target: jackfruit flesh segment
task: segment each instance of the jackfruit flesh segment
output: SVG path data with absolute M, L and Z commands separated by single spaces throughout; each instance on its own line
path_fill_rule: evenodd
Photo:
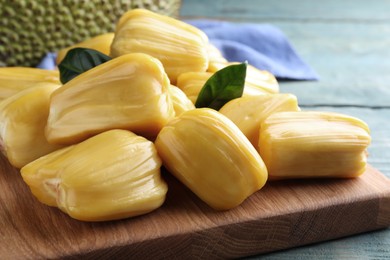
M 48 83 L 61 84 L 59 78 L 59 72 L 56 70 L 46 70 L 37 68 L 19 67 L 0 67 L 0 101 L 9 97 L 23 90 L 31 87 L 39 83 Z
M 66 55 L 68 51 L 74 48 L 82 47 L 83 48 L 88 48 L 96 50 L 108 56 L 110 53 L 110 47 L 114 37 L 114 33 L 106 33 L 91 38 L 84 41 L 58 51 L 56 60 L 56 64 L 59 64 L 63 59 Z
M 253 66 L 248 64 L 247 68 L 247 72 L 245 82 L 245 86 L 247 89 L 247 95 L 257 95 L 260 91 L 263 93 L 279 93 L 279 85 L 277 80 L 274 75 L 269 72 L 265 70 L 260 70 Z M 208 71 L 213 73 L 227 66 L 234 64 L 239 64 L 236 62 L 225 62 L 218 61 L 210 63 Z
M 118 57 L 87 71 L 68 82 L 52 94 L 48 121 L 46 129 L 47 140 L 52 143 L 73 144 L 86 139 L 91 136 L 110 129 L 127 129 L 143 136 L 150 138 L 155 137 L 161 128 L 174 116 L 174 112 L 169 90 L 170 85 L 169 80 L 160 62 L 156 59 L 146 54 L 136 53 Z
M 278 93 L 279 91 L 279 85 L 274 75 L 269 72 L 264 70 L 260 70 L 251 65 L 250 65 L 248 66 L 247 67 L 247 74 L 245 83 L 246 87 L 249 86 L 253 88 L 254 89 L 259 89 L 265 92 L 272 93 Z
M 158 59 L 162 62 L 172 84 L 174 84 L 179 74 L 189 71 L 206 71 L 208 64 L 207 44 L 208 40 L 206 35 L 198 29 L 181 21 L 145 10 L 139 9 L 127 11 L 120 19 L 117 25 L 113 42 L 111 46 L 111 57 L 117 57 L 124 54 L 137 52 L 146 53 Z
M 207 70 L 207 71 L 214 72 L 215 72 L 219 69 L 215 69 L 215 64 L 220 64 L 220 63 L 224 64 L 228 63 L 228 62 L 224 56 L 223 58 L 223 56 L 219 49 L 215 47 L 212 43 L 208 43 L 207 46 L 207 50 L 209 62 L 209 66 Z
M 177 87 L 181 89 L 191 101 L 195 104 L 199 94 L 202 88 L 206 82 L 213 74 L 214 73 L 206 72 L 186 72 L 181 74 L 178 78 L 176 83 Z
M 36 198 L 44 204 L 57 207 L 75 219 L 86 221 L 101 221 L 125 218 L 147 213 L 159 207 L 163 204 L 167 190 L 167 186 L 160 174 L 161 161 L 157 154 L 153 143 L 126 130 L 111 130 L 95 136 L 83 142 L 56 151 L 40 158 L 22 168 L 21 173 L 24 180 L 28 185 Z
M 175 111 L 175 115 L 178 116 L 184 112 L 190 110 L 195 109 L 194 105 L 191 101 L 181 89 L 171 84 L 170 88 L 170 92 L 174 110 Z
M 256 150 L 238 128 L 227 118 L 215 110 L 204 108 L 187 111 L 167 124 L 160 132 L 155 142 L 156 147 L 165 167 L 200 198 L 214 209 L 225 210 L 238 206 L 249 196 L 264 186 L 267 179 L 267 170 L 262 160 Z
M 260 125 L 267 117 L 276 112 L 289 111 L 300 111 L 296 96 L 289 94 L 263 94 L 265 95 L 249 96 L 234 99 L 225 104 L 219 111 L 235 123 L 249 140 L 256 149 L 258 144 Z
M 366 163 L 366 149 L 370 143 L 370 138 L 368 126 L 362 121 L 356 118 L 342 114 L 327 112 L 317 112 L 308 111 L 304 112 L 284 112 L 276 113 L 267 118 L 261 125 L 259 141 L 259 151 L 267 167 L 270 179 L 300 178 L 327 177 L 357 177 L 365 171 Z
M 267 94 L 274 93 L 278 93 L 278 84 L 274 76 L 268 72 L 264 71 L 256 70 L 255 74 L 251 73 L 255 70 L 249 69 L 247 72 L 243 94 L 243 96 L 254 96 Z M 215 72 L 184 72 L 178 77 L 176 85 L 182 90 L 193 103 L 195 103 L 202 88 L 207 81 Z
M 32 88 L 26 89 L 4 100 L 0 104 L 0 145 L 2 153 L 7 157 L 9 161 L 14 167 L 19 168 L 32 161 L 42 156 L 62 147 L 58 145 L 49 144 L 46 139 L 44 133 L 46 123 L 49 112 L 50 94 L 61 85 L 50 83 L 41 83 Z

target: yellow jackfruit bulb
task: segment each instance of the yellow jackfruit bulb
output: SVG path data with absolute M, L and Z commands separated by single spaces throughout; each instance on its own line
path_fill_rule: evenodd
M 32 162 L 21 169 L 22 178 L 30 188 L 34 196 L 41 202 L 47 205 L 57 207 L 75 219 L 86 221 L 102 221 L 126 218 L 147 213 L 161 206 L 164 202 L 167 190 L 167 186 L 160 174 L 161 161 L 152 142 L 125 130 L 111 130 L 95 136 L 78 144 L 63 148 L 40 158 Z
M 215 64 L 220 64 L 220 63 L 224 64 L 228 63 L 228 62 L 224 56 L 223 58 L 223 56 L 219 49 L 214 46 L 214 45 L 210 43 L 209 42 L 207 46 L 207 50 L 209 61 L 209 66 L 207 71 L 214 72 L 215 72 L 220 69 L 215 69 L 217 65 Z
M 267 71 L 258 69 L 253 66 L 249 65 L 247 68 L 247 72 L 246 76 L 245 85 L 246 88 L 250 88 L 256 90 L 255 92 L 256 94 L 258 90 L 261 90 L 266 93 L 278 93 L 279 91 L 279 85 L 274 75 Z
M 250 141 L 255 148 L 258 144 L 259 132 L 261 123 L 270 115 L 277 112 L 288 111 L 300 111 L 296 96 L 289 94 L 264 94 L 266 95 L 248 96 L 234 99 L 225 104 L 219 111 L 235 123 Z
M 206 71 L 208 64 L 207 44 L 208 42 L 207 36 L 197 28 L 176 19 L 141 9 L 127 11 L 120 19 L 117 25 L 113 42 L 111 46 L 111 57 L 117 57 L 129 53 L 139 52 L 148 54 L 160 60 L 164 66 L 166 72 L 172 83 L 175 84 L 177 78 L 181 73 L 189 71 Z
M 31 66 L 35 67 L 46 53 L 57 51 L 97 35 L 114 31 L 118 18 L 128 10 L 136 8 L 145 8 L 161 14 L 177 17 L 179 13 L 181 0 L 139 0 L 135 1 L 113 0 L 108 1 L 92 0 L 87 1 L 69 0 L 42 1 L 32 0 L 15 0 L 9 1 L 1 0 L 0 5 L 0 66 Z
M 195 106 L 191 101 L 181 89 L 173 85 L 171 85 L 170 90 L 173 106 L 175 113 L 176 116 L 178 116 L 184 112 L 190 110 L 195 109 Z
M 186 72 L 181 74 L 178 78 L 176 83 L 177 87 L 181 89 L 191 101 L 195 104 L 199 94 L 202 88 L 206 82 L 213 74 L 214 73 L 206 72 Z
M 278 93 L 279 90 L 278 83 L 275 78 L 272 74 L 266 71 L 261 71 L 256 69 L 252 66 L 248 65 L 243 94 L 243 96 L 254 96 L 267 94 Z M 182 90 L 193 103 L 195 103 L 202 88 L 207 81 L 215 72 L 186 72 L 179 75 L 176 85 Z
M 114 37 L 114 33 L 106 33 L 91 38 L 84 41 L 63 49 L 62 49 L 57 53 L 56 64 L 59 64 L 63 59 L 66 55 L 69 50 L 75 48 L 81 47 L 84 48 L 88 48 L 96 50 L 108 56 L 110 53 L 110 47 Z
M 126 129 L 149 138 L 154 138 L 163 126 L 174 116 L 174 112 L 169 90 L 170 85 L 169 80 L 160 62 L 147 54 L 136 53 L 124 55 L 111 60 L 83 73 L 69 81 L 60 88 L 53 92 L 51 99 L 49 116 L 45 134 L 50 143 L 70 144 L 77 143 L 94 135 L 110 129 Z
M 261 156 L 267 166 L 270 179 L 303 178 L 330 177 L 357 177 L 365 171 L 367 157 L 366 150 L 371 140 L 368 127 L 364 122 L 356 118 L 338 113 L 328 112 L 304 111 L 306 112 L 284 112 L 276 113 L 270 116 L 262 123 L 261 127 L 258 147 Z
M 8 159 L 11 164 L 16 168 L 20 168 L 38 158 L 62 147 L 62 146 L 50 144 L 46 140 L 44 132 L 49 112 L 50 94 L 61 85 L 52 83 L 40 83 L 34 87 L 22 91 L 4 100 L 0 104 L 0 142 L 1 150 Z
M 9 97 L 23 90 L 31 87 L 39 83 L 48 83 L 61 84 L 59 78 L 59 72 L 56 70 L 46 70 L 37 68 L 19 67 L 0 67 L 0 101 Z
M 170 122 L 160 132 L 155 142 L 156 147 L 165 167 L 201 199 L 214 209 L 225 210 L 238 206 L 249 196 L 264 186 L 267 179 L 267 170 L 259 154 L 234 123 L 217 111 L 206 108 L 202 108 L 185 112 Z
M 249 64 L 247 66 L 247 70 L 245 82 L 245 87 L 247 90 L 247 95 L 257 95 L 263 93 L 270 93 L 270 94 L 279 92 L 279 85 L 277 80 L 274 75 L 269 72 L 265 70 L 260 70 L 253 66 Z M 220 62 L 215 62 L 210 64 L 208 71 L 213 73 L 227 66 L 234 64 L 239 64 L 236 62 L 226 62 L 228 63 Z

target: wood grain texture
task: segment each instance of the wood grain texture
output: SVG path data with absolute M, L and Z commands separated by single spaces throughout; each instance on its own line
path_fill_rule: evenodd
M 265 188 L 254 194 L 239 207 L 232 210 L 220 212 L 211 209 L 186 188 L 167 173 L 163 173 L 169 184 L 169 190 L 166 203 L 159 209 L 147 215 L 119 221 L 96 223 L 82 222 L 72 219 L 57 209 L 40 204 L 32 195 L 17 170 L 13 168 L 1 156 L 0 171 L 0 258 L 5 259 L 75 258 L 92 259 L 131 257 L 136 259 L 183 258 L 188 259 L 205 258 L 210 259 L 238 257 L 274 251 L 382 228 L 390 225 L 390 180 L 371 167 L 361 178 L 346 180 L 332 180 L 280 181 L 267 184 Z
M 181 16 L 188 17 L 201 17 L 237 20 L 242 21 L 259 20 L 267 21 L 276 20 L 315 22 L 319 21 L 342 22 L 348 21 L 353 22 L 386 22 L 390 21 L 390 14 L 388 10 L 389 5 L 388 1 L 382 0 L 373 0 L 368 3 L 366 0 L 347 0 L 341 1 L 335 0 L 331 0 L 320 2 L 309 0 L 279 0 L 275 1 L 263 0 L 241 0 L 238 2 L 235 0 L 216 0 L 212 1 L 206 0 L 183 0 L 181 12 Z
M 184 0 L 181 15 L 183 19 L 201 18 L 227 20 L 234 22 L 268 23 L 281 29 L 293 45 L 299 54 L 320 76 L 320 80 L 316 82 L 311 81 L 281 82 L 282 91 L 297 94 L 300 104 L 315 105 L 341 105 L 375 107 L 390 107 L 390 54 L 389 50 L 390 12 L 390 1 L 377 0 L 368 2 L 363 0 L 329 1 L 289 0 L 268 1 L 264 0 L 243 0 L 237 5 L 237 1 L 225 0 L 208 1 L 204 0 L 196 1 Z
M 274 24 L 284 31 L 305 61 L 313 67 L 320 76 L 320 80 L 316 82 L 282 82 L 284 92 L 298 93 L 300 104 L 319 105 L 323 104 L 334 105 L 374 107 L 390 107 L 390 59 L 388 31 L 390 30 L 390 24 L 348 23 L 343 24 L 318 22 L 314 23 L 290 23 L 280 22 Z

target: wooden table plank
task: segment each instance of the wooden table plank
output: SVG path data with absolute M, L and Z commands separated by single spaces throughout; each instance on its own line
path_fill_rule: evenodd
M 390 227 L 383 230 L 357 235 L 346 238 L 290 249 L 259 256 L 244 258 L 249 260 L 260 259 L 270 260 L 275 259 L 297 260 L 314 259 L 324 260 L 343 259 L 390 259 Z M 376 109 L 353 107 L 311 106 L 302 108 L 305 110 L 313 110 L 330 111 L 342 113 L 357 117 L 365 121 L 369 126 L 371 130 L 372 142 L 368 149 L 369 153 L 368 161 L 386 175 L 390 178 L 390 124 L 387 119 L 390 119 L 390 109 Z
M 272 253 L 259 256 L 255 256 L 244 258 L 242 259 L 251 260 L 259 259 L 264 260 L 299 260 L 303 259 L 330 260 L 342 260 L 346 259 L 351 260 L 367 260 L 371 259 L 380 260 L 388 260 L 390 257 L 390 229 L 386 229 L 377 231 L 353 236 L 346 238 L 329 241 L 325 243 L 319 243 Z
M 274 20 L 305 21 L 316 21 L 320 20 L 331 21 L 357 21 L 380 22 L 388 22 L 390 19 L 390 2 L 382 0 L 372 0 L 368 2 L 365 0 L 331 0 L 318 2 L 310 0 L 278 0 L 274 1 L 264 0 L 240 0 L 239 3 L 235 0 L 217 0 L 213 1 L 203 0 L 184 0 L 180 15 L 187 17 L 205 17 L 219 19 L 229 19 L 239 21 L 255 21 L 263 20 L 270 21 Z
M 284 32 L 303 59 L 318 72 L 321 78 L 319 82 L 295 82 L 287 84 L 281 83 L 283 92 L 293 92 L 299 94 L 299 100 L 301 104 L 313 104 L 375 106 L 383 106 L 390 107 L 390 54 L 389 50 L 390 42 L 389 34 L 390 30 L 390 24 L 386 21 L 390 20 L 390 12 L 383 10 L 390 10 L 390 1 L 374 1 L 367 5 L 365 1 L 323 1 L 320 6 L 317 2 L 300 0 L 288 1 L 244 1 L 239 5 L 234 1 L 208 1 L 207 8 L 204 1 L 185 1 L 182 10 L 182 18 L 202 17 L 243 22 L 251 22 L 270 23 L 278 27 Z
M 360 178 L 345 179 L 290 180 L 267 183 L 265 187 L 248 198 L 242 205 L 227 211 L 214 211 L 169 174 L 163 174 L 169 186 L 167 199 L 163 206 L 154 212 L 134 218 L 101 223 L 93 223 L 83 222 L 72 219 L 55 208 L 46 206 L 37 201 L 24 183 L 18 171 L 11 167 L 4 157 L 0 157 L 1 170 L 0 175 L 0 256 L 4 259 L 41 259 L 52 258 L 56 259 L 70 257 L 88 259 L 132 258 L 137 259 L 223 259 L 279 250 L 378 229 L 390 225 L 390 180 L 370 166 Z
M 298 93 L 300 104 L 356 105 L 361 106 L 383 106 L 390 107 L 390 54 L 389 50 L 390 40 L 387 36 L 390 31 L 390 24 L 360 24 L 346 23 L 341 26 L 336 23 L 304 23 L 276 23 L 276 25 L 284 31 L 304 60 L 317 71 L 321 78 L 319 82 L 302 82 L 282 83 L 282 91 Z

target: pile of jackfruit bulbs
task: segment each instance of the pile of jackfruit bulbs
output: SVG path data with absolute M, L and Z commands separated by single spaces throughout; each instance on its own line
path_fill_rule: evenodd
M 60 82 L 58 71 L 16 67 L 0 68 L 0 136 L 2 152 L 13 166 L 21 169 L 21 175 L 35 197 L 44 204 L 57 207 L 75 219 L 86 221 L 102 221 L 126 218 L 147 213 L 159 208 L 164 202 L 168 187 L 161 174 L 161 166 L 165 168 L 207 204 L 217 210 L 227 210 L 239 206 L 243 201 L 263 187 L 267 181 L 296 178 L 349 178 L 358 176 L 365 171 L 370 136 L 368 126 L 362 121 L 351 116 L 330 112 L 300 111 L 295 95 L 279 93 L 278 83 L 272 74 L 248 65 L 242 97 L 231 99 L 219 109 L 194 106 L 205 83 L 219 71 L 231 65 L 209 41 L 203 32 L 179 20 L 141 9 L 127 11 L 118 21 L 115 32 L 98 36 L 58 52 L 57 62 L 61 63 L 68 51 L 75 47 L 88 47 L 109 55 L 112 59 L 80 74 L 64 84 Z

